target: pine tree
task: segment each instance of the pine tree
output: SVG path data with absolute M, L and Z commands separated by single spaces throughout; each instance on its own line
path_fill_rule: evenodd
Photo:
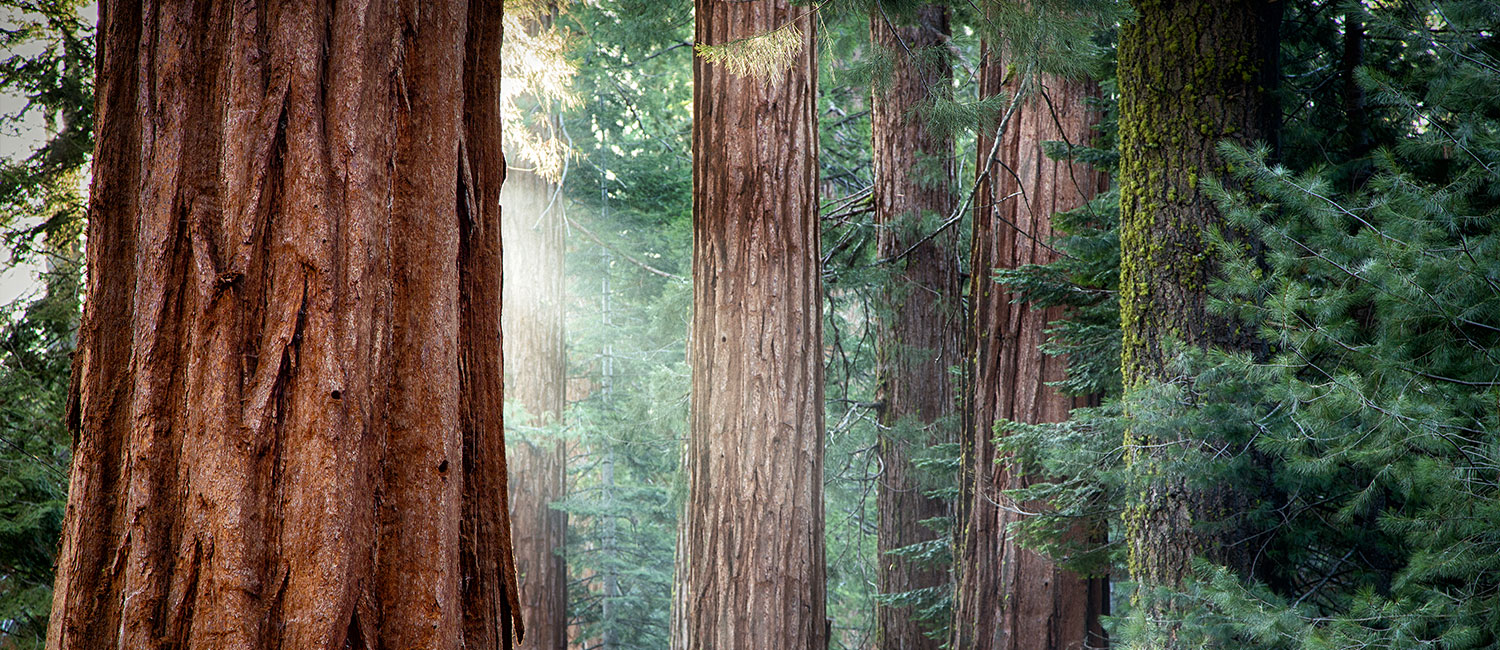
M 692 248 L 691 113 L 681 108 L 691 104 L 692 5 L 684 2 L 662 4 L 653 0 L 615 0 L 572 6 L 559 17 L 565 29 L 577 36 L 568 40 L 577 108 L 563 111 L 558 134 L 574 146 L 561 197 L 568 225 L 568 292 L 569 405 L 565 430 L 569 446 L 568 497 L 557 506 L 568 513 L 569 614 L 571 643 L 614 648 L 661 648 L 669 645 L 674 543 L 682 504 L 681 447 L 686 435 L 690 378 L 685 355 L 692 296 L 689 280 Z

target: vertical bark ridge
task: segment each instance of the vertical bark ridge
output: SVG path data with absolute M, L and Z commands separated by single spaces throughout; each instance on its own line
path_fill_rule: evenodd
M 454 214 L 458 204 L 458 167 L 463 110 L 462 75 L 467 12 L 454 5 L 416 6 L 413 15 L 403 16 L 401 75 L 404 81 L 397 113 L 391 234 L 394 285 L 392 343 L 395 349 L 419 353 L 394 355 L 386 454 L 399 461 L 381 465 L 386 472 L 382 502 L 378 592 L 382 618 L 380 645 L 387 647 L 451 647 L 461 638 L 461 609 L 457 558 L 463 473 L 459 408 L 458 353 L 459 227 L 468 217 Z
M 79 344 L 73 360 L 68 417 L 74 446 L 70 472 L 69 505 L 58 555 L 59 565 L 72 570 L 58 572 L 47 638 L 101 638 L 119 627 L 119 600 L 104 596 L 118 591 L 119 565 L 114 559 L 116 541 L 123 537 L 124 511 L 117 497 L 130 476 L 122 461 L 131 426 L 128 407 L 134 390 L 126 365 L 132 336 L 127 320 L 133 304 L 136 209 L 132 196 L 140 178 L 133 162 L 141 147 L 142 119 L 134 109 L 140 67 L 122 53 L 135 53 L 140 43 L 143 7 L 134 2 L 100 5 L 96 70 L 112 69 L 113 75 L 101 75 L 96 84 L 96 148 L 92 165 L 120 170 L 115 174 L 95 177 L 91 187 L 87 231 L 89 263 L 108 262 L 112 273 L 90 272 L 85 284 L 89 298 L 80 322 Z M 87 519 L 76 515 L 79 510 L 91 513 Z M 102 213 L 117 215 L 112 219 L 97 218 Z
M 513 634 L 518 640 L 525 633 L 516 567 L 512 554 L 514 536 L 508 493 L 508 468 L 503 422 L 505 391 L 502 330 L 503 316 L 503 222 L 500 194 L 508 173 L 501 145 L 502 117 L 500 111 L 502 18 L 499 3 L 478 3 L 470 6 L 464 85 L 464 182 L 470 190 L 459 197 L 474 197 L 460 230 L 463 240 L 460 259 L 464 323 L 460 333 L 465 455 L 465 506 L 463 535 L 465 642 L 481 648 L 508 647 Z M 522 521 L 518 529 L 525 533 L 530 522 Z
M 512 589 L 499 394 L 498 233 L 489 256 L 462 256 L 456 196 L 465 104 L 493 102 L 494 84 L 465 86 L 465 38 L 475 60 L 499 64 L 498 5 L 398 7 L 379 2 L 166 5 L 108 1 L 101 8 L 95 175 L 90 199 L 88 296 L 75 366 L 75 450 L 48 648 L 237 648 L 509 647 L 514 600 L 467 618 L 461 587 L 500 594 Z M 461 265 L 493 287 L 493 318 L 475 325 L 459 319 Z M 484 147 L 464 167 L 502 170 L 497 117 L 469 131 Z M 460 519 L 485 521 L 476 534 L 492 571 L 460 569 Z M 466 365 L 498 378 L 486 392 L 460 388 L 460 340 L 478 340 Z M 473 184 L 495 206 L 504 172 L 486 171 Z M 467 491 L 465 466 L 499 489 Z M 475 430 L 484 430 L 483 451 L 470 451 L 461 443 Z M 464 24 L 470 10 L 495 34 L 476 34 Z M 478 425 L 459 422 L 462 409 L 485 412 Z M 482 217 L 498 221 L 497 206 Z
M 957 230 L 952 228 L 917 245 L 933 225 L 924 216 L 945 219 L 953 210 L 954 153 L 952 140 L 932 132 L 916 110 L 930 102 L 934 93 L 948 93 L 952 75 L 947 59 L 933 59 L 935 49 L 945 47 L 949 29 L 946 8 L 930 4 L 919 9 L 913 26 L 896 25 L 879 13 L 870 18 L 871 39 L 895 60 L 889 82 L 873 92 L 872 119 L 875 173 L 874 200 L 879 225 L 878 256 L 883 259 L 902 258 L 894 262 L 890 312 L 881 327 L 879 358 L 881 421 L 886 427 L 902 427 L 904 421 L 923 429 L 914 440 L 883 434 L 879 449 L 883 470 L 876 497 L 880 520 L 877 547 L 879 587 L 886 594 L 947 586 L 952 582 L 943 566 L 921 566 L 888 553 L 896 549 L 939 538 L 940 534 L 919 522 L 951 514 L 947 503 L 924 494 L 934 486 L 924 484 L 910 459 L 915 450 L 952 440 L 956 407 L 949 369 L 961 363 Z M 893 650 L 939 649 L 944 640 L 929 638 L 910 608 L 880 606 L 876 612 L 880 647 Z M 942 172 L 936 181 L 922 182 L 923 168 L 936 162 Z
M 981 133 L 979 170 L 988 172 L 976 193 L 971 290 L 971 353 L 973 357 L 973 413 L 964 447 L 967 494 L 960 523 L 964 528 L 954 625 L 955 647 L 1018 650 L 1079 649 L 1104 643 L 1097 617 L 1108 610 L 1103 579 L 1085 579 L 1060 568 L 1046 558 L 1019 546 L 1006 529 L 1022 515 L 1046 504 L 1016 504 L 1003 491 L 1024 486 L 1026 479 L 1000 454 L 994 443 L 996 423 L 1005 420 L 1035 423 L 1065 421 L 1071 408 L 1088 404 L 1088 400 L 1067 398 L 1046 384 L 1064 379 L 1066 361 L 1041 352 L 1049 322 L 1065 317 L 1062 309 L 1033 310 L 1029 304 L 1013 304 L 1015 296 L 993 282 L 993 270 L 1053 262 L 1051 214 L 1076 208 L 1107 187 L 1108 177 L 1083 165 L 1049 159 L 1042 150 L 1045 140 L 1087 144 L 1098 118 L 1085 102 L 1099 91 L 1090 83 L 1043 75 L 1037 79 L 1040 90 L 1017 107 L 996 149 L 992 134 Z M 1016 92 L 1015 84 L 1004 84 L 1005 67 L 987 47 L 980 74 L 982 96 Z M 994 148 L 996 159 L 984 160 Z
M 683 557 L 673 642 L 674 648 L 824 648 L 827 644 L 823 524 L 822 330 L 817 187 L 816 56 L 812 10 L 777 0 L 746 2 L 699 0 L 696 13 L 696 42 L 715 45 L 793 25 L 801 35 L 790 67 L 763 80 L 732 74 L 722 64 L 694 59 L 694 313 L 689 352 L 693 373 L 687 464 L 689 491 L 678 553 Z

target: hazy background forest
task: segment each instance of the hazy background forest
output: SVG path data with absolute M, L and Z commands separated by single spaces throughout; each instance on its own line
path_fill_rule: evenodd
M 912 23 L 918 3 L 827 0 L 815 8 L 824 370 L 826 589 L 831 648 L 884 648 L 877 612 L 897 610 L 949 647 L 1042 647 L 955 642 L 953 584 L 883 593 L 880 564 L 897 558 L 951 577 L 966 528 L 951 504 L 965 497 L 965 408 L 972 408 L 972 367 L 953 364 L 954 412 L 931 422 L 883 420 L 881 326 L 901 294 L 898 265 L 877 249 L 884 227 L 951 239 L 942 253 L 963 280 L 959 294 L 938 296 L 935 309 L 966 315 L 973 299 L 973 212 L 919 213 L 898 227 L 876 222 L 872 103 L 904 56 L 946 67 L 952 79 L 906 117 L 949 139 L 952 163 L 918 156 L 913 173 L 953 197 L 973 197 L 984 146 L 1021 105 L 1071 79 L 1091 80 L 1092 139 L 1036 146 L 1108 178 L 1107 188 L 1078 209 L 1050 217 L 1054 263 L 981 272 L 1018 301 L 1067 318 L 1051 324 L 1043 352 L 1071 356 L 1057 388 L 1081 406 L 1062 424 L 996 422 L 991 438 L 1025 476 L 1007 497 L 1036 513 L 1005 533 L 1085 576 L 1109 578 L 1105 627 L 1112 642 L 1162 648 L 1145 611 L 1182 614 L 1173 648 L 1500 648 L 1500 77 L 1500 4 L 1485 0 L 1292 0 L 1281 3 L 1275 95 L 1279 125 L 1267 141 L 1237 142 L 1225 131 L 1218 173 L 1190 174 L 1225 225 L 1201 235 L 1219 271 L 1206 287 L 1208 310 L 1257 342 L 1249 346 L 1166 345 L 1168 376 L 1122 383 L 1120 187 L 1159 178 L 1121 178 L 1121 129 L 1152 129 L 1121 113 L 1120 25 L 1163 4 L 1075 0 L 948 3 L 949 35 L 930 48 L 882 49 L 871 35 Z M 687 337 L 693 310 L 693 2 L 654 0 L 591 0 L 519 7 L 506 44 L 512 186 L 526 173 L 541 179 L 529 200 L 560 220 L 565 251 L 565 409 L 544 419 L 513 400 L 506 415 L 508 443 L 561 453 L 564 493 L 549 507 L 566 515 L 564 567 L 568 648 L 668 648 L 691 384 Z M 63 421 L 81 297 L 84 195 L 93 140 L 93 7 L 79 2 L 9 2 L 0 40 L 6 158 L 0 173 L 0 226 L 7 252 L 0 320 L 0 650 L 43 648 L 73 440 Z M 1175 589 L 1135 588 L 1128 541 L 1142 522 L 1141 501 L 1164 482 L 1200 491 L 1227 484 L 1248 494 L 1205 527 L 1252 531 L 1227 543 L 1249 558 L 1247 569 L 1209 553 L 1193 559 Z M 883 555 L 878 550 L 883 444 L 903 440 L 916 486 L 946 513 L 920 522 L 927 540 Z M 1006 48 L 1004 93 L 981 90 L 986 48 Z M 699 52 L 773 70 L 777 57 L 747 51 Z M 1179 145 L 1188 121 L 1152 132 L 1156 148 Z M 545 269 L 506 269 L 519 286 Z

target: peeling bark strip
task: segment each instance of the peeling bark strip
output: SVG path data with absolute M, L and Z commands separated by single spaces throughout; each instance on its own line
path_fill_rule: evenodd
M 1049 322 L 1066 317 L 1061 308 L 1034 311 L 1030 305 L 1013 303 L 1014 295 L 993 281 L 993 269 L 1053 262 L 1058 255 L 1051 247 L 1051 214 L 1079 207 L 1108 186 L 1108 176 L 1082 165 L 1048 159 L 1041 147 L 1046 140 L 1088 144 L 1098 117 L 1085 103 L 1098 92 L 1093 84 L 1043 75 L 1038 80 L 1039 92 L 1016 109 L 996 149 L 992 131 L 980 134 L 978 170 L 989 173 L 977 190 L 972 255 L 970 351 L 973 355 L 973 414 L 963 442 L 965 498 L 960 515 L 962 542 L 958 554 L 959 579 L 956 595 L 953 647 L 984 650 L 1075 650 L 1106 645 L 1098 617 L 1108 609 L 1105 579 L 1084 579 L 1019 546 L 1006 529 L 1025 512 L 1046 506 L 1042 504 L 1015 504 L 1002 492 L 1024 486 L 1026 480 L 1000 455 L 994 443 L 996 422 L 1003 420 L 1036 423 L 1066 421 L 1071 408 L 1087 403 L 1060 395 L 1048 383 L 1064 379 L 1065 361 L 1041 352 Z M 981 96 L 1016 93 L 1015 83 L 1004 85 L 1005 67 L 988 47 L 980 69 Z M 996 159 L 985 161 L 993 148 Z
M 556 186 L 532 172 L 511 169 L 500 199 L 504 207 L 503 230 L 507 246 L 504 312 L 506 360 L 509 372 L 509 395 L 534 418 L 532 426 L 559 425 L 565 406 L 566 366 L 564 328 L 564 258 L 563 201 L 553 201 Z M 561 650 L 567 644 L 566 564 L 560 550 L 565 544 L 567 514 L 550 506 L 564 497 L 566 450 L 561 439 L 510 439 L 507 452 L 516 478 L 509 485 L 513 521 L 516 525 L 515 554 L 528 635 L 523 647 L 544 650 Z
M 879 224 L 878 258 L 899 259 L 892 270 L 891 302 L 880 326 L 878 365 L 882 423 L 889 428 L 905 421 L 922 428 L 920 436 L 908 439 L 883 434 L 879 449 L 883 470 L 877 493 L 878 516 L 877 555 L 880 592 L 885 594 L 952 586 L 947 569 L 940 566 L 921 566 L 888 552 L 941 536 L 921 521 L 950 515 L 948 503 L 925 495 L 933 486 L 924 484 L 910 459 L 912 452 L 953 439 L 952 417 L 956 407 L 949 369 L 962 361 L 959 349 L 961 328 L 960 287 L 957 261 L 958 231 L 952 228 L 918 245 L 925 232 L 919 226 L 924 214 L 945 217 L 953 211 L 954 143 L 926 128 L 925 117 L 914 112 L 951 87 L 951 66 L 946 59 L 929 60 L 933 48 L 944 47 L 949 30 L 947 8 L 932 4 L 919 9 L 913 26 L 894 24 L 878 12 L 870 20 L 871 39 L 895 60 L 889 84 L 875 87 L 872 105 L 875 216 Z M 879 606 L 877 612 L 879 647 L 891 650 L 939 650 L 944 640 L 929 638 L 909 607 Z M 937 163 L 942 171 L 936 182 L 921 182 L 921 165 Z
M 823 378 L 817 182 L 816 61 L 811 10 L 779 0 L 697 0 L 696 11 L 697 43 L 720 44 L 794 23 L 802 36 L 789 69 L 773 74 L 768 82 L 737 75 L 698 56 L 694 63 L 694 311 L 689 354 L 693 370 L 689 439 L 685 456 L 690 490 L 679 535 L 679 571 L 673 628 L 673 648 L 723 650 L 781 648 L 816 650 L 826 647 L 823 492 Z
M 507 511 L 501 401 L 499 188 L 504 178 L 498 114 L 501 4 L 327 2 L 186 4 L 120 1 L 100 6 L 97 146 L 88 227 L 88 295 L 75 362 L 75 447 L 48 649 L 134 648 L 507 648 L 520 632 Z

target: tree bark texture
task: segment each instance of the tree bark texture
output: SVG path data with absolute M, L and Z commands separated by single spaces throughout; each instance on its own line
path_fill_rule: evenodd
M 693 376 L 686 460 L 689 492 L 681 527 L 673 647 L 684 649 L 826 648 L 823 482 L 823 375 L 817 179 L 816 58 L 811 10 L 779 0 L 697 0 L 696 39 L 699 44 L 721 44 L 793 25 L 801 35 L 790 66 L 765 80 L 737 75 L 700 57 L 694 61 L 694 310 L 689 353 Z
M 952 75 L 947 58 L 932 59 L 932 53 L 945 46 L 949 29 L 946 7 L 931 5 L 920 8 L 913 25 L 897 25 L 878 13 L 871 18 L 871 40 L 894 60 L 889 82 L 874 88 L 872 106 L 875 217 L 879 225 L 878 257 L 893 261 L 890 303 L 879 327 L 880 420 L 886 431 L 878 445 L 883 470 L 877 490 L 878 519 L 877 550 L 880 593 L 891 594 L 920 589 L 952 587 L 946 566 L 923 566 L 888 553 L 893 550 L 939 538 L 942 534 L 920 522 L 950 515 L 948 503 L 925 495 L 934 486 L 924 483 L 910 460 L 913 452 L 952 439 L 956 407 L 950 369 L 960 364 L 960 286 L 956 260 L 957 230 L 950 228 L 930 238 L 922 227 L 924 214 L 945 220 L 953 210 L 954 145 L 952 139 L 935 134 L 914 110 L 930 102 L 933 93 L 949 93 Z M 890 650 L 939 650 L 944 640 L 929 638 L 909 607 L 879 606 L 877 612 L 879 647 Z M 942 173 L 923 182 L 923 169 L 936 166 Z M 918 435 L 892 435 L 913 426 Z
M 1188 345 L 1246 348 L 1253 344 L 1250 334 L 1206 312 L 1207 286 L 1217 271 L 1206 233 L 1224 225 L 1224 218 L 1200 185 L 1210 175 L 1225 180 L 1229 174 L 1214 148 L 1225 139 L 1246 145 L 1274 137 L 1278 115 L 1269 91 L 1275 86 L 1275 55 L 1282 3 L 1265 0 L 1218 0 L 1214 2 L 1166 2 L 1154 0 L 1135 3 L 1139 18 L 1122 29 L 1119 52 L 1120 122 L 1122 371 L 1126 391 L 1144 386 L 1150 380 L 1174 380 L 1163 349 L 1170 338 Z M 1249 571 L 1251 558 L 1246 544 L 1234 544 L 1249 532 L 1234 524 L 1206 529 L 1203 525 L 1246 511 L 1246 497 L 1230 488 L 1194 489 L 1183 477 L 1155 476 L 1151 461 L 1163 453 L 1162 441 L 1142 441 L 1132 432 L 1125 441 L 1128 462 L 1151 480 L 1124 514 L 1131 577 L 1144 586 L 1178 587 L 1189 574 L 1195 555 L 1240 571 Z M 1179 647 L 1173 613 L 1165 602 L 1146 604 L 1145 617 L 1158 623 L 1157 647 Z
M 521 405 L 532 418 L 530 426 L 541 429 L 560 426 L 565 408 L 566 365 L 564 327 L 564 237 L 562 200 L 555 200 L 557 187 L 531 171 L 510 169 L 500 199 L 503 209 L 502 228 L 505 245 L 504 323 L 508 397 Z M 509 481 L 511 513 L 515 529 L 515 560 L 527 633 L 523 648 L 559 650 L 566 646 L 566 561 L 561 553 L 565 543 L 567 514 L 550 506 L 565 494 L 566 450 L 562 438 L 554 434 L 518 435 L 512 429 L 507 450 L 513 480 Z
M 87 300 L 74 367 L 74 455 L 48 642 L 49 649 L 508 648 L 521 626 L 511 552 L 502 415 L 499 188 L 505 176 L 498 107 L 502 8 L 498 2 L 206 4 L 125 1 L 100 6 L 96 149 L 89 211 Z
M 1085 578 L 1063 569 L 1041 555 L 1021 547 L 1006 530 L 1026 512 L 1047 507 L 1040 503 L 1015 503 L 1003 491 L 1026 486 L 1034 475 L 1022 472 L 995 448 L 996 425 L 1003 420 L 1031 423 L 1063 422 L 1073 407 L 1089 405 L 1089 399 L 1064 397 L 1047 383 L 1063 380 L 1067 361 L 1041 352 L 1049 323 L 1066 317 L 1061 308 L 1036 310 L 993 281 L 993 270 L 1053 262 L 1051 214 L 1078 208 L 1108 186 L 1108 176 L 1084 165 L 1049 159 L 1043 152 L 1044 141 L 1089 144 L 1099 116 L 1087 103 L 1099 90 L 1091 83 L 1040 74 L 1035 89 L 1012 114 L 996 147 L 992 125 L 978 140 L 980 182 L 975 197 L 970 308 L 973 412 L 963 442 L 963 500 L 953 636 L 957 648 L 1005 650 L 1078 650 L 1107 644 L 1098 617 L 1107 612 L 1107 579 Z M 988 47 L 980 71 L 981 96 L 1017 93 L 1017 80 L 1005 83 L 1005 66 Z

